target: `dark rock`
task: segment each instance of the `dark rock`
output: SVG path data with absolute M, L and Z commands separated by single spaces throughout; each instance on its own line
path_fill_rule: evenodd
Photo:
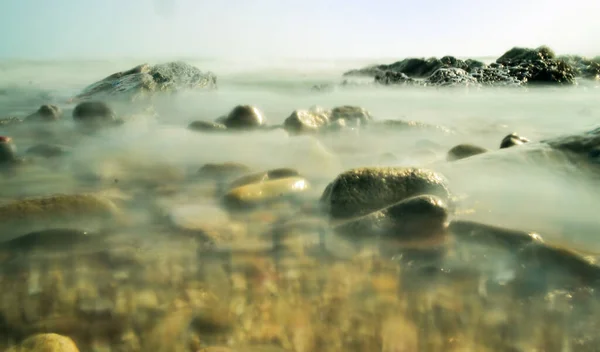
M 216 88 L 217 82 L 216 76 L 210 72 L 202 72 L 197 68 L 183 62 L 171 62 L 152 66 L 145 64 L 139 65 L 129 70 L 113 74 L 85 88 L 82 93 L 76 96 L 74 100 L 100 99 L 120 97 L 126 97 L 131 99 L 158 92 L 174 92 L 179 90 L 205 88 L 210 89 Z
M 8 163 L 12 163 L 17 159 L 16 152 L 17 152 L 16 147 L 11 137 L 0 136 L 0 164 Z
M 461 144 L 452 148 L 448 151 L 446 161 L 453 161 L 484 153 L 488 151 L 487 149 L 477 146 L 469 144 Z
M 342 119 L 346 121 L 355 121 L 362 125 L 367 123 L 372 120 L 372 117 L 368 111 L 360 107 L 354 106 L 340 106 L 335 108 L 331 110 L 330 121 L 333 122 Z
M 450 232 L 460 241 L 472 243 L 477 243 L 492 247 L 502 246 L 511 250 L 517 250 L 527 245 L 538 242 L 542 243 L 543 240 L 539 234 L 529 232 L 504 228 L 470 221 L 459 220 L 455 220 L 450 223 L 449 228 Z
M 410 197 L 388 207 L 365 216 L 354 219 L 336 226 L 336 233 L 346 236 L 355 237 L 362 237 L 366 236 L 372 238 L 379 237 L 382 241 L 391 240 L 404 243 L 438 238 L 446 232 L 448 210 L 444 202 L 439 197 L 428 195 L 419 195 L 421 196 Z
M 600 57 L 596 57 L 592 59 L 574 55 L 560 56 L 559 59 L 564 61 L 568 63 L 574 70 L 576 75 L 581 76 L 584 78 L 591 79 L 600 80 Z
M 117 120 L 114 110 L 106 103 L 98 101 L 86 101 L 88 102 L 83 102 L 77 105 L 73 111 L 73 119 L 77 124 L 77 125 L 86 129 L 95 129 L 110 126 L 120 125 L 121 121 Z
M 434 58 L 425 59 L 423 58 L 408 58 L 389 65 L 385 65 L 371 66 L 363 69 L 346 72 L 344 75 L 355 75 L 382 76 L 387 72 L 402 73 L 411 78 L 424 78 L 428 77 L 440 68 L 458 68 L 470 72 L 475 69 L 485 66 L 483 63 L 475 60 L 468 60 L 464 61 L 451 56 L 445 56 L 440 59 Z
M 382 71 L 375 76 L 375 83 L 386 85 L 414 85 L 419 83 L 419 81 L 409 77 L 404 73 L 400 72 L 390 71 Z
M 503 138 L 500 145 L 500 149 L 512 147 L 518 145 L 519 145 L 530 142 L 527 138 L 519 136 L 519 135 L 515 133 L 511 133 Z
M 556 59 L 553 51 L 547 47 L 543 46 L 536 49 L 522 48 L 515 47 L 506 52 L 506 53 L 496 60 L 496 63 L 501 64 L 509 69 L 511 76 L 515 77 L 520 81 L 530 84 L 575 84 L 575 70 L 565 61 Z
M 57 157 L 67 154 L 69 152 L 69 148 L 64 146 L 53 144 L 41 143 L 43 144 L 38 144 L 27 149 L 26 152 L 27 154 L 34 155 L 46 158 L 50 158 Z
M 448 199 L 449 193 L 442 176 L 432 171 L 414 168 L 375 168 L 353 169 L 342 173 L 327 186 L 322 195 L 320 201 L 324 209 L 332 219 L 352 218 L 358 216 L 363 216 L 382 209 L 410 197 L 427 194 L 438 196 L 443 200 Z
M 322 111 L 308 110 L 295 110 L 284 122 L 284 129 L 291 134 L 297 134 L 314 133 L 318 131 L 329 123 L 329 118 L 327 113 Z
M 35 250 L 43 250 L 47 251 L 60 250 L 67 250 L 76 245 L 89 242 L 101 237 L 87 232 L 88 231 L 73 229 L 63 229 L 57 228 L 34 232 L 12 239 L 6 242 L 0 243 L 0 248 L 6 250 L 13 252 L 29 252 Z
M 265 124 L 265 119 L 261 111 L 255 107 L 247 105 L 238 105 L 233 109 L 227 117 L 222 123 L 228 128 L 233 129 L 252 129 L 256 128 L 261 127 Z
M 495 65 L 493 64 L 488 67 L 477 68 L 470 73 L 472 77 L 476 79 L 478 83 L 488 86 L 497 86 L 518 87 L 523 85 L 523 81 L 515 77 L 511 76 L 510 70 L 502 65 L 499 64 Z
M 600 266 L 598 266 L 595 259 L 573 250 L 543 243 L 535 243 L 526 246 L 518 252 L 519 267 L 518 278 L 523 284 L 529 286 L 539 286 L 537 287 L 528 287 L 545 292 L 554 289 L 560 289 L 575 290 L 587 287 L 597 289 L 600 284 Z
M 63 114 L 62 110 L 58 107 L 54 105 L 42 105 L 36 112 L 28 116 L 23 120 L 26 122 L 51 122 L 55 121 L 60 120 Z
M 475 85 L 478 83 L 476 78 L 472 76 L 466 71 L 459 68 L 452 67 L 450 68 L 441 68 L 437 70 L 433 73 L 425 80 L 426 84 L 440 86 L 464 86 Z
M 214 122 L 200 121 L 193 121 L 188 125 L 188 129 L 190 130 L 202 132 L 219 132 L 224 131 L 226 130 L 226 126 L 222 124 Z

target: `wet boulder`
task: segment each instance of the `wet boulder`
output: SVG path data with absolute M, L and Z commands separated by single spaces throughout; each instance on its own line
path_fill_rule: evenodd
M 73 340 L 68 337 L 52 333 L 44 333 L 31 336 L 24 340 L 17 348 L 9 349 L 8 352 L 80 352 Z
M 307 180 L 301 177 L 285 177 L 256 183 L 252 183 L 233 188 L 224 195 L 224 203 L 227 209 L 234 211 L 251 209 L 257 206 L 270 204 L 291 199 L 302 194 L 309 189 L 309 184 Z
M 553 51 L 545 45 L 536 49 L 515 47 L 508 51 L 495 61 L 500 64 L 508 68 L 510 75 L 527 84 L 574 84 L 576 72 L 573 67 L 563 60 L 557 59 Z
M 383 71 L 375 75 L 375 83 L 386 85 L 414 85 L 420 82 L 408 76 L 404 73 L 400 72 L 388 71 Z
M 441 86 L 463 86 L 476 85 L 478 84 L 477 79 L 472 76 L 466 71 L 462 69 L 458 68 L 450 67 L 452 68 L 441 68 L 437 70 L 433 73 L 425 80 L 426 84 L 430 85 Z
M 323 209 L 332 220 L 337 219 L 352 218 L 358 216 L 363 216 L 382 209 L 410 197 L 427 194 L 437 196 L 446 201 L 450 196 L 443 176 L 430 170 L 415 168 L 405 168 L 368 167 L 364 168 L 352 169 L 337 176 L 326 188 L 322 194 L 320 201 Z
M 17 150 L 15 145 L 11 137 L 4 136 L 0 136 L 0 164 L 4 164 L 16 162 L 17 158 Z
M 462 159 L 487 152 L 488 150 L 484 148 L 475 145 L 467 144 L 460 144 L 455 146 L 448 151 L 446 159 L 448 161 L 453 161 Z
M 87 87 L 78 95 L 73 100 L 78 101 L 94 99 L 106 99 L 121 98 L 134 99 L 160 92 L 174 92 L 183 90 L 202 89 L 212 89 L 216 88 L 217 82 L 216 76 L 210 72 L 204 72 L 193 66 L 183 62 L 177 61 L 151 66 L 147 64 L 139 65 L 129 70 L 115 73 Z
M 264 126 L 265 122 L 266 122 L 262 112 L 257 108 L 253 106 L 247 105 L 237 105 L 222 122 L 228 129 L 242 130 L 247 129 L 255 129 Z
M 295 110 L 284 122 L 284 129 L 291 134 L 300 134 L 315 133 L 328 124 L 329 120 L 328 114 L 322 111 L 314 110 Z
M 588 58 L 580 56 L 574 55 L 560 56 L 559 59 L 564 61 L 568 63 L 574 70 L 576 75 L 588 79 L 600 80 L 600 56 L 592 58 Z
M 458 68 L 470 72 L 485 65 L 484 63 L 474 60 L 464 60 L 458 59 L 452 56 L 445 56 L 441 58 L 409 58 L 387 65 L 381 65 L 368 67 L 360 70 L 355 70 L 347 72 L 343 75 L 360 75 L 381 76 L 388 72 L 401 73 L 411 78 L 425 78 L 430 76 L 437 70 L 441 68 Z
M 113 202 L 106 198 L 90 194 L 60 194 L 50 196 L 17 200 L 0 206 L 0 228 L 1 240 L 8 240 L 26 234 L 53 228 L 83 228 L 91 231 L 100 230 L 108 227 L 126 223 L 126 219 L 121 211 Z
M 62 117 L 63 113 L 61 109 L 55 105 L 50 105 L 46 104 L 41 106 L 37 111 L 32 114 L 28 115 L 24 120 L 26 122 L 52 122 L 60 120 Z
M 527 138 L 520 136 L 516 133 L 511 133 L 503 138 L 500 145 L 500 149 L 507 148 L 519 145 L 530 142 Z
M 78 104 L 72 112 L 73 119 L 79 128 L 94 130 L 100 128 L 119 125 L 122 122 L 116 118 L 116 113 L 107 103 L 99 101 L 86 101 Z
M 514 252 L 523 248 L 528 245 L 536 243 L 543 243 L 542 237 L 537 233 L 500 227 L 471 221 L 461 220 L 453 220 L 449 226 L 449 230 L 457 240 L 466 243 L 476 243 L 491 247 L 502 247 L 510 250 Z
M 366 124 L 372 120 L 371 114 L 365 109 L 360 107 L 354 106 L 339 106 L 341 107 L 336 107 L 331 110 L 330 119 L 331 122 L 342 120 L 355 124 L 362 125 Z
M 188 129 L 193 131 L 202 132 L 221 132 L 225 131 L 227 127 L 223 124 L 221 124 L 216 122 L 200 121 L 193 121 L 188 125 Z
M 521 87 L 524 82 L 516 77 L 512 76 L 510 70 L 502 65 L 498 64 L 493 64 L 487 67 L 484 67 L 473 70 L 470 74 L 479 83 L 486 86 L 520 87 Z
M 383 209 L 364 216 L 335 224 L 335 232 L 341 235 L 358 239 L 366 237 L 372 239 L 377 238 L 383 242 L 400 244 L 411 244 L 427 242 L 433 240 L 439 240 L 446 235 L 448 209 L 444 201 L 438 197 L 430 195 L 420 195 L 414 197 L 410 197 Z

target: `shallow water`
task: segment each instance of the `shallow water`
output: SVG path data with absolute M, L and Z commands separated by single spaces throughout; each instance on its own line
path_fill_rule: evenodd
M 0 196 L 3 202 L 22 196 L 119 189 L 125 197 L 145 192 L 142 185 L 176 187 L 179 197 L 164 196 L 166 201 L 177 205 L 202 203 L 214 210 L 211 189 L 184 185 L 184 179 L 204 164 L 233 161 L 245 164 L 258 171 L 282 167 L 295 168 L 312 182 L 312 198 L 318 197 L 328 182 L 341 172 L 358 166 L 424 166 L 442 172 L 454 194 L 476 210 L 456 217 L 540 233 L 548 239 L 575 247 L 600 252 L 597 183 L 577 170 L 519 162 L 511 156 L 516 150 L 476 157 L 450 164 L 445 162 L 446 152 L 457 143 L 471 143 L 493 150 L 498 149 L 501 139 L 510 132 L 516 132 L 534 141 L 567 133 L 575 133 L 596 127 L 600 117 L 599 87 L 587 81 L 571 88 L 491 89 L 384 88 L 365 85 L 336 87 L 323 91 L 310 90 L 316 84 L 340 84 L 342 72 L 373 62 L 294 62 L 237 64 L 193 61 L 201 70 L 209 70 L 217 73 L 219 88 L 212 92 L 187 92 L 156 102 L 157 117 L 140 117 L 119 128 L 69 142 L 74 148 L 61 167 L 50 170 L 34 169 L 18 180 L 3 181 Z M 389 131 L 364 131 L 313 137 L 290 137 L 281 130 L 225 135 L 198 134 L 185 129 L 192 120 L 212 120 L 227 113 L 237 104 L 253 104 L 263 111 L 269 124 L 281 124 L 292 111 L 317 105 L 328 108 L 344 105 L 360 106 L 368 110 L 377 119 L 398 119 L 428 123 L 449 128 L 453 133 L 427 130 Z M 69 113 L 68 99 L 87 85 L 114 72 L 130 68 L 140 62 L 99 62 L 1 62 L 0 67 L 4 79 L 0 86 L 0 116 L 23 116 L 36 110 L 41 104 L 55 103 Z M 256 219 L 232 221 L 247 226 L 247 233 L 264 231 L 264 224 Z M 165 243 L 164 256 L 192 255 L 192 248 L 169 249 Z M 298 337 L 287 337 L 291 340 L 281 344 L 298 351 L 307 351 Z M 21 152 L 36 142 L 36 138 L 24 136 L 16 142 Z M 74 181 L 74 175 L 93 174 L 95 181 L 85 185 Z M 333 265 L 325 275 L 336 276 L 336 270 L 346 275 L 353 270 Z M 364 342 L 363 350 L 382 347 L 377 343 Z M 321 346 L 321 350 L 335 350 L 342 347 Z M 356 297 L 352 296 L 345 304 L 352 306 Z M 270 341 L 264 336 L 255 338 L 260 342 Z M 301 310 L 305 302 L 291 305 Z M 237 336 L 240 341 L 251 341 L 245 337 Z M 0 135 L 11 133 L 0 128 Z M 301 314 L 299 320 L 311 318 Z M 272 324 L 282 323 L 274 317 Z M 308 323 L 295 322 L 306 328 Z M 156 242 L 149 245 L 156 250 Z

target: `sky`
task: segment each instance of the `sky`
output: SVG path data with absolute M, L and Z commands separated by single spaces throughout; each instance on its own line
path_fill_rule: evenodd
M 600 0 L 508 0 L 498 1 L 464 0 L 145 0 L 0 0 L 0 58 L 32 59 L 81 58 L 93 59 L 159 57 L 244 58 L 352 58 L 430 56 L 497 56 L 514 46 L 536 47 L 544 44 L 561 53 L 600 54 Z

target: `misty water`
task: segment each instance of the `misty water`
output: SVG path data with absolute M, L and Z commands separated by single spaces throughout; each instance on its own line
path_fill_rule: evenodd
M 175 184 L 207 163 L 239 162 L 259 171 L 285 167 L 296 169 L 311 182 L 311 196 L 318 197 L 328 183 L 344 170 L 365 166 L 401 166 L 422 167 L 438 171 L 447 179 L 449 188 L 465 209 L 451 218 L 474 220 L 493 225 L 539 233 L 547 240 L 578 249 L 600 253 L 600 218 L 597 213 L 600 206 L 596 179 L 568 165 L 539 164 L 523 161 L 520 156 L 528 148 L 498 151 L 501 139 L 513 131 L 534 141 L 594 129 L 600 119 L 600 102 L 597 82 L 581 82 L 575 87 L 491 88 L 382 87 L 363 83 L 371 80 L 350 79 L 358 84 L 341 86 L 343 71 L 386 61 L 368 60 L 251 62 L 187 61 L 203 70 L 215 72 L 219 89 L 213 91 L 183 92 L 170 97 L 157 99 L 154 108 L 157 117 L 141 115 L 126 122 L 123 126 L 92 136 L 65 141 L 74 147 L 59 168 L 37 172 L 0 182 L 0 198 L 3 203 L 19 198 L 89 190 L 74 181 L 77 175 L 94 174 L 108 186 L 113 179 L 125 184 L 158 179 L 166 185 Z M 54 103 L 65 111 L 64 126 L 71 126 L 70 114 L 75 105 L 67 102 L 88 84 L 141 63 L 136 61 L 60 62 L 32 62 L 0 61 L 0 117 L 22 117 L 33 112 L 42 104 Z M 226 134 L 205 134 L 187 130 L 188 124 L 195 120 L 213 121 L 240 104 L 254 105 L 263 111 L 269 125 L 279 125 L 295 110 L 318 106 L 328 109 L 345 105 L 359 106 L 368 110 L 376 120 L 393 119 L 421 122 L 444 127 L 452 133 L 441 130 L 360 130 L 320 136 L 290 136 L 282 130 Z M 490 153 L 451 163 L 446 162 L 447 150 L 460 143 L 469 143 L 489 149 Z M 36 138 L 20 132 L 21 138 L 13 137 L 20 152 L 39 142 Z M 0 135 L 11 135 L 11 130 L 0 127 Z M 183 203 L 192 204 L 196 201 L 189 195 Z M 331 85 L 321 90 L 311 89 L 317 85 Z M 0 234 L 2 242 L 10 239 L 8 235 Z M 114 105 L 117 112 L 125 107 Z M 293 343 L 295 351 L 303 350 Z M 126 196 L 128 189 L 120 189 Z

